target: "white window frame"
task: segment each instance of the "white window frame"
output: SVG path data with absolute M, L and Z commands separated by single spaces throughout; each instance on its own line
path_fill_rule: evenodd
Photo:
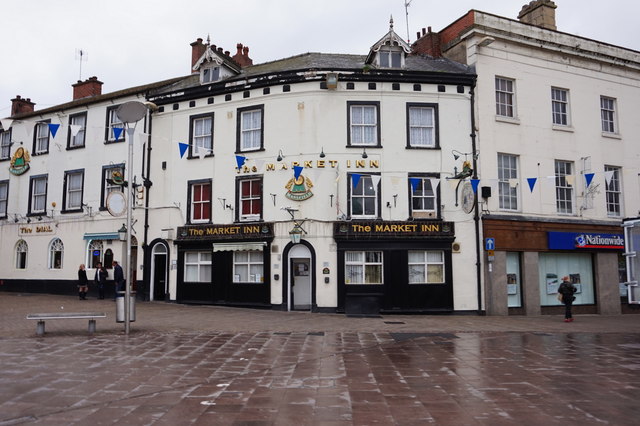
M 438 206 L 439 205 L 437 188 L 433 188 L 432 179 L 438 179 L 433 177 L 411 176 L 410 175 L 409 182 L 411 213 L 412 217 L 417 218 L 434 218 L 437 216 Z M 415 186 L 415 191 L 411 181 L 418 178 L 419 182 Z M 434 208 L 424 208 L 429 202 L 430 200 Z M 416 208 L 416 203 L 420 205 L 423 208 Z
M 32 177 L 30 182 L 31 188 L 30 187 L 31 198 L 29 208 L 29 213 L 32 214 L 46 213 L 47 186 L 48 188 L 48 175 L 41 175 Z
M 217 65 L 204 66 L 201 70 L 201 83 L 208 83 L 217 81 L 220 79 L 221 71 L 221 66 Z
M 379 124 L 378 119 L 379 109 L 379 105 L 375 103 L 349 103 L 349 146 L 379 146 Z M 366 114 L 365 111 L 372 111 L 372 114 Z M 372 120 L 368 118 L 372 116 Z
M 239 200 L 239 217 L 240 221 L 251 221 L 260 220 L 262 213 L 262 197 L 263 195 L 262 178 L 247 178 L 245 179 L 240 179 L 239 182 L 238 194 Z M 254 203 L 258 203 L 259 209 L 259 214 L 252 213 L 244 214 L 244 209 L 245 203 L 249 203 L 249 207 L 254 207 Z M 250 189 L 254 188 L 254 183 L 258 182 L 258 194 L 252 192 L 245 196 L 243 192 L 243 186 L 245 183 L 250 185 Z
M 11 129 L 4 131 L 0 133 L 0 160 L 9 159 L 10 157 L 10 151 L 12 143 L 11 142 Z
M 495 79 L 496 107 L 496 115 L 501 117 L 516 118 L 516 113 L 515 80 L 509 78 L 496 76 Z
M 622 196 L 621 173 L 621 167 L 605 165 L 605 172 L 613 172 L 612 178 L 608 184 L 605 178 L 605 196 L 607 212 L 607 217 L 616 217 L 618 218 L 622 216 Z
M 379 202 L 378 188 L 374 186 L 372 176 L 370 175 L 361 175 L 357 187 L 353 186 L 352 176 L 349 175 L 348 183 L 350 186 L 350 195 L 349 199 L 350 207 L 349 211 L 352 218 L 378 218 L 380 209 Z M 354 213 L 354 202 L 356 199 L 360 199 L 362 203 L 362 213 L 358 214 Z M 372 198 L 374 202 L 374 213 L 367 213 L 367 200 L 371 200 Z M 374 192 L 370 192 L 372 188 Z
M 191 117 L 191 156 L 199 156 L 199 148 L 203 148 L 206 155 L 213 155 L 213 132 L 214 118 L 213 114 L 205 114 L 207 115 L 202 115 Z
M 0 182 L 0 218 L 7 218 L 8 204 L 9 184 L 10 180 L 4 180 Z
M 244 251 L 233 251 L 233 283 L 264 283 L 264 255 L 262 250 L 246 250 Z M 240 259 L 241 254 L 246 254 L 246 259 Z M 242 271 L 246 267 L 246 274 Z
M 54 269 L 58 270 L 63 268 L 64 252 L 64 244 L 60 238 L 54 238 L 49 245 L 49 250 L 48 269 Z M 59 256 L 59 264 L 56 264 L 56 260 Z
M 77 210 L 82 208 L 83 194 L 84 172 L 83 170 L 77 170 L 75 171 L 71 171 L 65 172 L 65 203 L 64 210 Z M 74 201 L 74 196 L 79 199 L 75 200 Z
M 251 151 L 260 150 L 262 147 L 263 121 L 263 108 L 253 108 L 241 111 L 240 112 L 240 151 Z
M 600 99 L 601 121 L 602 132 L 605 133 L 615 134 L 618 133 L 617 128 L 616 100 L 617 99 L 605 96 L 601 96 Z
M 519 157 L 516 155 L 502 153 L 498 153 L 497 162 L 498 160 L 498 187 L 499 209 L 504 210 L 515 211 L 519 211 L 519 185 L 512 186 L 512 179 L 516 179 L 518 182 L 518 163 Z
M 85 263 L 90 268 L 94 268 L 97 262 L 103 263 L 104 267 L 110 269 L 112 265 L 106 265 L 104 262 L 104 257 L 105 253 L 104 246 L 102 240 L 89 240 L 87 243 L 87 257 Z M 95 250 L 99 251 L 98 258 L 95 263 L 93 253 Z
M 87 113 L 83 113 L 70 116 L 69 131 L 69 148 L 76 148 L 85 146 L 85 134 L 87 117 Z M 71 131 L 71 125 L 78 125 L 82 127 L 74 137 Z
M 571 125 L 569 103 L 569 90 L 556 87 L 551 87 L 552 115 L 552 121 L 553 125 L 567 127 Z
M 410 285 L 429 284 L 445 284 L 445 262 L 444 251 L 438 250 L 408 250 L 408 280 Z M 429 270 L 439 269 L 440 279 L 436 281 L 430 280 Z M 436 255 L 438 255 L 439 259 L 435 259 Z M 423 279 L 414 279 L 418 277 Z M 421 257 L 421 259 L 417 259 L 417 257 Z
M 574 214 L 574 188 L 568 181 L 566 177 L 573 175 L 574 166 L 573 162 L 561 160 L 555 160 L 555 172 L 556 194 L 556 207 L 557 213 L 562 214 L 570 215 Z
M 378 52 L 378 66 L 381 68 L 402 68 L 404 64 L 403 57 L 403 50 L 398 48 L 394 48 L 390 46 L 382 46 Z
M 212 250 L 207 251 L 185 251 L 184 256 L 184 281 L 187 282 L 211 283 L 212 277 Z M 197 277 L 196 281 L 189 278 L 189 270 L 195 270 Z
M 438 142 L 437 139 L 436 125 L 437 115 L 435 106 L 417 105 L 413 104 L 408 106 L 407 116 L 409 131 L 409 147 L 416 148 L 435 148 Z
M 118 118 L 117 113 L 117 107 L 113 107 L 108 109 L 107 116 L 108 125 L 107 132 L 107 142 L 119 142 L 125 140 L 125 126 L 123 122 Z M 115 138 L 115 135 L 113 129 L 116 128 L 121 128 L 123 129 L 118 139 Z
M 49 150 L 50 133 L 49 128 L 49 122 L 40 122 L 36 124 L 35 135 L 35 141 L 34 154 L 40 154 L 47 153 Z
M 345 285 L 384 285 L 384 254 L 382 251 L 370 250 L 368 251 L 345 251 Z M 375 274 L 367 273 L 367 269 L 371 270 L 380 269 Z M 375 278 L 376 275 L 379 276 L 379 282 L 375 282 L 370 278 Z M 374 258 L 379 256 L 379 260 Z
M 16 256 L 15 268 L 23 270 L 27 269 L 28 263 L 28 246 L 27 242 L 23 240 L 19 240 L 16 244 L 15 250 Z
M 190 223 L 209 223 L 212 219 L 212 190 L 213 190 L 211 181 L 202 181 L 198 182 L 190 182 L 190 199 L 191 203 L 190 208 Z M 198 191 L 201 193 L 204 187 L 208 187 L 209 191 L 209 198 L 196 201 L 196 196 Z M 208 205 L 209 211 L 209 217 L 206 218 L 202 217 L 207 204 Z M 200 218 L 196 218 L 196 212 L 200 212 L 201 216 Z

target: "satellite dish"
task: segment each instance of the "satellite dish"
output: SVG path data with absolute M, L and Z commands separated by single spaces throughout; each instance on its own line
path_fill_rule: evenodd
M 147 108 L 145 104 L 141 102 L 135 101 L 129 101 L 119 106 L 117 110 L 116 109 L 116 114 L 120 120 L 124 123 L 133 123 L 137 122 L 143 118 L 147 112 Z

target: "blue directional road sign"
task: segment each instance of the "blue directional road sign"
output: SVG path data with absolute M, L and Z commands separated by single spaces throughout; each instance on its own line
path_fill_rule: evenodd
M 495 238 L 485 238 L 485 250 L 489 251 L 490 250 L 495 250 Z

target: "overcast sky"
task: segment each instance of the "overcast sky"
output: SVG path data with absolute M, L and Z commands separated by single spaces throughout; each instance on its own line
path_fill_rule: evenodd
M 180 2 L 151 0 L 111 0 L 105 3 L 86 0 L 23 0 L 3 3 L 0 38 L 3 42 L 0 71 L 0 118 L 10 115 L 11 99 L 18 95 L 32 100 L 39 109 L 71 101 L 73 83 L 95 75 L 103 84 L 103 93 L 189 74 L 192 41 L 210 35 L 211 43 L 235 53 L 237 42 L 250 47 L 249 55 L 256 64 L 308 52 L 366 54 L 371 46 L 388 31 L 389 17 L 393 15 L 396 33 L 407 38 L 407 23 L 404 0 L 184 0 Z M 637 22 L 640 3 L 634 0 L 555 0 L 558 30 L 640 51 L 640 26 Z M 431 0 L 411 0 L 407 9 L 410 42 L 416 41 L 416 32 L 429 26 L 437 32 L 470 10 L 475 9 L 514 19 L 527 0 L 454 0 L 446 2 Z M 87 53 L 82 64 L 77 58 L 79 48 Z

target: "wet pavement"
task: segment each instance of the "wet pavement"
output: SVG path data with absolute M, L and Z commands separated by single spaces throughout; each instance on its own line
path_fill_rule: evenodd
M 189 306 L 160 302 L 139 302 L 129 336 L 124 335 L 124 326 L 115 322 L 115 302 L 108 300 L 79 301 L 65 296 L 0 293 L 0 426 L 19 424 L 65 425 L 326 425 L 543 425 L 566 424 L 636 425 L 640 414 L 640 315 L 605 316 L 593 315 L 576 316 L 574 323 L 564 323 L 561 316 L 515 317 L 443 316 L 386 316 L 378 318 L 351 318 L 336 314 L 268 311 L 208 306 Z M 47 321 L 45 336 L 36 337 L 36 323 L 25 319 L 27 313 L 87 311 L 107 312 L 107 319 L 97 319 L 97 333 L 88 335 L 86 320 Z

